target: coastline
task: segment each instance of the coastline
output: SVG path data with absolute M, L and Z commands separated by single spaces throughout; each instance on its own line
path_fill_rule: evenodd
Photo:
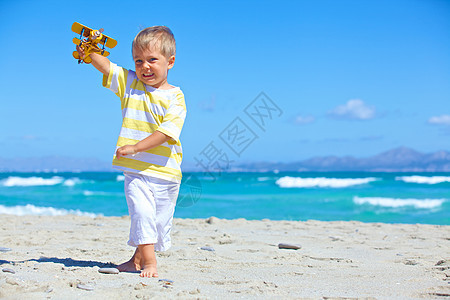
M 156 279 L 142 278 L 133 273 L 121 273 L 117 275 L 100 274 L 98 268 L 123 262 L 131 256 L 135 249 L 126 245 L 129 227 L 129 217 L 41 216 L 24 216 L 0 215 L 1 225 L 0 246 L 12 249 L 0 254 L 0 298 L 9 299 L 98 299 L 111 298 L 115 299 L 142 298 L 185 299 L 272 298 L 279 297 L 291 299 L 354 298 L 379 299 L 413 299 L 450 297 L 450 226 L 371 223 L 339 221 L 328 222 L 318 221 L 271 221 L 267 220 L 251 221 L 243 219 L 228 220 L 215 218 L 203 219 L 175 219 L 172 234 L 172 247 L 169 251 L 157 253 L 159 278 L 174 281 L 169 286 Z M 278 243 L 301 244 L 300 250 L 278 249 Z M 78 288 L 83 286 L 93 290 L 85 290 Z

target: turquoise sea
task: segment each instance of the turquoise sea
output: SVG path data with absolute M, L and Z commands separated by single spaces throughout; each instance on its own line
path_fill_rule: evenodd
M 229 219 L 237 218 L 283 220 L 356 220 L 365 222 L 416 223 L 450 225 L 450 173 L 367 173 L 363 172 L 293 173 L 270 173 L 227 173 L 217 174 L 185 173 L 178 200 L 175 217 L 182 218 L 206 218 L 212 216 Z M 79 173 L 0 173 L 0 214 L 27 215 L 63 215 L 67 214 L 117 216 L 127 215 L 127 208 L 123 191 L 123 174 L 113 172 L 100 172 L 96 173 L 83 172 Z

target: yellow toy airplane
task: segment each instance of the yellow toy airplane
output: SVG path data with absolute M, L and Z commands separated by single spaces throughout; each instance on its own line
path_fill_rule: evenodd
M 97 53 L 102 55 L 106 57 L 111 53 L 105 50 L 105 46 L 109 48 L 113 48 L 117 45 L 117 41 L 103 34 L 103 28 L 98 30 L 94 30 L 79 23 L 74 22 L 72 26 L 72 31 L 81 35 L 79 38 L 74 38 L 72 43 L 74 43 L 84 50 L 85 54 L 84 60 L 83 58 L 82 60 L 77 51 L 73 51 L 73 57 L 78 60 L 79 65 L 83 61 L 88 64 L 92 62 L 92 60 L 89 55 L 92 53 Z M 103 45 L 101 49 L 97 44 L 99 43 Z

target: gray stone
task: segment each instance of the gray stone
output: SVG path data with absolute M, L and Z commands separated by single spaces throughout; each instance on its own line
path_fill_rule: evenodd
M 201 250 L 210 251 L 215 251 L 215 249 L 211 247 L 204 246 L 200 248 Z
M 94 289 L 94 287 L 90 285 L 84 284 L 80 284 L 82 283 L 78 284 L 77 283 L 77 288 L 88 291 L 93 291 Z
M 289 249 L 296 250 L 301 249 L 301 245 L 295 244 L 279 243 L 278 246 L 279 249 Z
M 97 271 L 100 273 L 109 274 L 118 274 L 121 272 L 116 268 L 101 268 Z
M 2 270 L 3 272 L 15 274 L 16 273 L 15 270 L 8 268 L 3 268 Z

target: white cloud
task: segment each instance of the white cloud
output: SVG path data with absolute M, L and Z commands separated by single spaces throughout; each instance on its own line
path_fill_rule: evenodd
M 298 115 L 295 119 L 295 123 L 300 125 L 307 124 L 311 123 L 315 121 L 315 118 L 312 116 L 304 116 Z
M 342 119 L 361 120 L 367 120 L 375 118 L 375 106 L 367 106 L 362 100 L 358 99 L 350 99 L 346 104 L 338 106 L 336 108 L 329 112 L 329 115 L 333 117 Z
M 439 116 L 435 116 L 431 117 L 428 121 L 428 123 L 433 124 L 443 125 L 447 125 L 450 126 L 450 115 L 443 115 Z

